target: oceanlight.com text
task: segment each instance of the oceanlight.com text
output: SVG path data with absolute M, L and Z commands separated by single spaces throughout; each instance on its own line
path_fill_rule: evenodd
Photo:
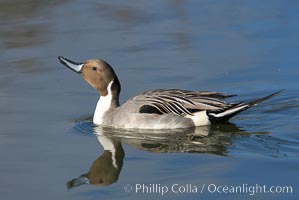
M 269 186 L 262 184 L 251 184 L 229 185 L 224 185 L 209 183 L 211 184 L 180 184 L 176 183 L 168 185 L 160 184 L 149 184 L 138 183 L 134 184 L 126 184 L 123 189 L 127 192 L 138 194 L 157 194 L 162 196 L 170 193 L 177 194 L 197 194 L 195 193 L 201 194 L 205 193 L 216 194 L 245 194 L 251 196 L 257 194 L 292 194 L 294 191 L 293 187 L 289 185 L 273 185 Z

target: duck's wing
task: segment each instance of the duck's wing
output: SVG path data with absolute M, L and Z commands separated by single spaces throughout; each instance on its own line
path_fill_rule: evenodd
M 206 111 L 206 113 L 212 123 L 223 122 L 228 121 L 232 117 L 241 112 L 280 93 L 282 90 L 261 98 L 252 101 L 231 103 L 225 102 L 220 100 L 229 97 L 236 95 L 227 95 L 222 93 L 210 92 L 197 92 L 185 90 L 154 90 L 145 92 L 139 95 L 134 98 L 135 101 L 140 101 L 141 105 L 139 109 L 139 113 L 157 113 L 155 114 L 172 113 L 178 115 L 192 115 L 200 111 Z
M 195 112 L 206 110 L 207 111 L 218 111 L 225 110 L 237 104 L 225 103 L 222 99 L 237 95 L 230 95 L 222 93 L 215 92 L 199 91 L 194 91 L 174 89 L 169 89 L 167 90 L 157 90 L 147 91 L 138 95 L 133 98 L 134 101 L 141 102 L 142 106 L 140 107 L 139 112 L 144 113 L 155 113 L 159 114 L 168 113 L 172 113 L 178 115 L 184 115 L 186 114 L 191 115 Z

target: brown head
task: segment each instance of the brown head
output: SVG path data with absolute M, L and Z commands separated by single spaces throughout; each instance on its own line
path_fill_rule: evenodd
M 118 99 L 120 91 L 121 90 L 120 83 L 113 69 L 108 63 L 103 60 L 98 59 L 94 59 L 88 60 L 83 63 L 80 63 L 72 61 L 61 56 L 58 57 L 58 58 L 60 62 L 69 68 L 77 73 L 81 74 L 82 77 L 93 87 L 99 92 L 101 96 L 106 96 L 108 93 L 108 87 L 111 82 L 111 91 L 114 98 Z

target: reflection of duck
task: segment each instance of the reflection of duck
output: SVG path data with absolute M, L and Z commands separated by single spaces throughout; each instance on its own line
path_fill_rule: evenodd
M 205 126 L 186 129 L 153 130 L 142 130 L 138 129 L 134 130 L 124 130 L 107 128 L 99 127 L 95 127 L 95 135 L 106 135 L 128 145 L 137 149 L 145 151 L 158 152 L 187 152 L 206 153 L 210 153 L 220 155 L 226 155 L 227 149 L 232 143 L 232 139 L 235 134 L 247 134 L 243 131 L 233 124 L 224 124 L 226 125 L 209 126 Z
M 225 125 L 209 126 L 205 126 L 187 129 L 153 130 L 125 130 L 106 128 L 99 126 L 93 128 L 91 133 L 95 134 L 99 142 L 103 146 L 104 150 L 102 155 L 94 161 L 88 172 L 68 182 L 66 186 L 70 189 L 85 184 L 90 184 L 98 186 L 107 186 L 117 181 L 121 171 L 125 154 L 123 149 L 121 143 L 127 144 L 134 148 L 145 151 L 161 153 L 174 152 L 197 153 L 209 153 L 219 155 L 227 155 L 228 148 L 232 145 L 234 136 L 239 135 L 247 136 L 251 134 L 239 129 L 235 124 L 223 124 Z
M 109 138 L 101 134 L 97 134 L 97 138 L 101 145 L 103 146 L 104 150 L 103 154 L 96 159 L 93 163 L 88 172 L 88 173 L 82 175 L 72 180 L 67 183 L 67 187 L 68 189 L 76 187 L 85 184 L 90 184 L 100 186 L 104 186 L 109 185 L 117 181 L 118 178 L 123 165 L 124 153 L 121 143 L 114 139 Z

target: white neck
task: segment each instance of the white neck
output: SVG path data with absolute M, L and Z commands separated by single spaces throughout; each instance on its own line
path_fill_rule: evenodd
M 112 95 L 111 88 L 113 81 L 111 81 L 108 85 L 107 89 L 108 93 L 106 96 L 101 96 L 99 100 L 98 101 L 95 111 L 93 119 L 93 123 L 97 125 L 101 125 L 103 122 L 104 116 L 105 114 L 110 108 L 112 100 Z

